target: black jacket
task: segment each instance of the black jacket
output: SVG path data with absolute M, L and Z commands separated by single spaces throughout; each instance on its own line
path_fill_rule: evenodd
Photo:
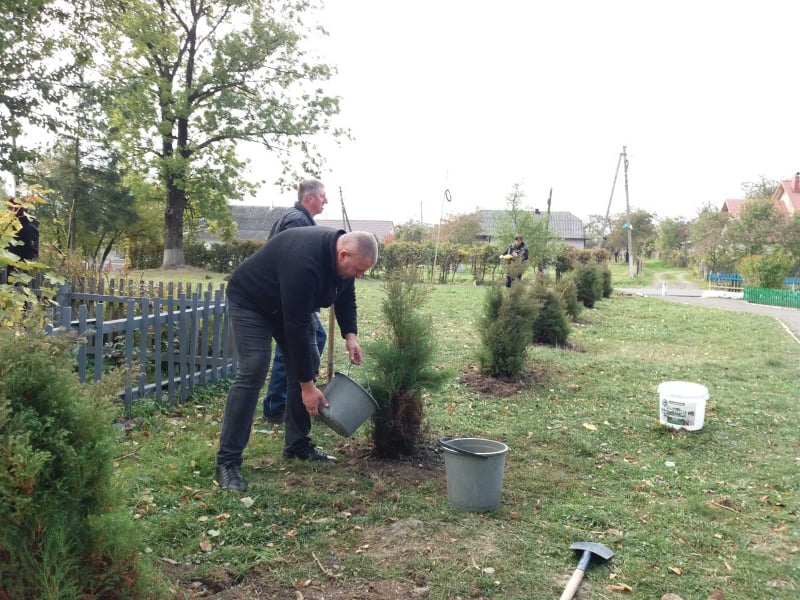
M 511 255 L 516 258 L 520 257 L 524 260 L 528 260 L 529 256 L 529 250 L 526 244 L 523 242 L 521 246 L 517 247 L 513 242 L 506 251 L 506 255 Z
M 287 358 L 286 365 L 289 373 L 295 373 L 300 381 L 310 381 L 314 375 L 314 366 L 310 350 L 309 337 L 314 334 L 311 325 L 314 308 L 334 305 L 336 317 L 342 336 L 357 332 L 357 316 L 354 278 L 342 279 L 336 273 L 336 242 L 345 231 L 318 227 L 298 227 L 278 233 L 238 267 L 231 276 L 227 290 L 228 298 L 262 314 L 272 324 L 276 339 L 286 339 L 282 349 Z
M 315 226 L 316 224 L 313 218 L 304 206 L 297 201 L 292 208 L 273 224 L 268 237 L 271 238 L 279 232 L 292 228 L 310 226 Z

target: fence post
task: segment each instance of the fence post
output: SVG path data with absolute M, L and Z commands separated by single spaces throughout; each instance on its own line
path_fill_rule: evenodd
M 66 330 L 70 329 L 72 315 L 70 299 L 70 289 L 68 284 L 63 284 L 59 286 L 56 296 L 56 301 L 57 305 L 56 312 L 56 319 L 60 327 L 62 327 Z

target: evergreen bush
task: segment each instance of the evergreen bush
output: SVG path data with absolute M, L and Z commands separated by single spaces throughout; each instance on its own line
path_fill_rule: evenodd
M 573 322 L 577 320 L 582 309 L 582 304 L 577 295 L 577 287 L 574 278 L 570 277 L 562 277 L 556 284 L 555 289 L 560 299 L 565 312 Z
M 601 279 L 602 295 L 603 298 L 610 298 L 613 291 L 612 280 L 612 274 L 610 268 L 605 264 L 598 267 L 600 278 Z
M 113 391 L 120 382 L 111 377 L 104 387 L 81 385 L 72 371 L 71 350 L 74 340 L 27 331 L 20 336 L 18 329 L 0 329 L 0 498 L 0 597 L 17 599 L 136 598 L 140 586 L 133 523 L 117 509 L 121 506 L 112 478 L 115 437 L 110 410 Z
M 512 285 L 512 287 L 494 286 L 487 289 L 480 325 L 481 329 L 480 336 L 481 342 L 478 352 L 478 360 L 481 371 L 494 377 L 518 377 L 524 368 L 526 356 L 526 349 L 530 341 L 531 324 L 535 311 L 535 300 L 532 296 L 528 287 L 524 285 Z
M 569 332 L 569 328 L 564 309 L 558 296 L 553 290 L 545 290 L 541 307 L 537 310 L 532 322 L 533 336 L 534 343 L 558 346 L 566 343 Z
M 575 270 L 573 274 L 574 280 L 576 285 L 577 297 L 583 304 L 586 308 L 593 308 L 596 301 L 602 297 L 602 281 L 596 265 L 592 264 L 581 264 Z
M 427 297 L 428 289 L 416 282 L 416 278 L 412 273 L 404 279 L 391 278 L 384 283 L 385 296 L 381 305 L 385 329 L 378 339 L 370 345 L 369 351 L 371 370 L 370 389 L 379 407 L 372 419 L 372 435 L 375 451 L 378 456 L 390 458 L 415 455 L 420 437 L 423 412 L 423 392 L 437 390 L 445 380 L 446 374 L 434 367 L 436 342 L 430 319 L 422 313 L 421 309 Z

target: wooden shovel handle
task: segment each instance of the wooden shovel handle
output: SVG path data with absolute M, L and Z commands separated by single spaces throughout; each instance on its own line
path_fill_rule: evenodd
M 578 568 L 576 568 L 566 586 L 559 600 L 572 600 L 584 576 L 584 571 Z

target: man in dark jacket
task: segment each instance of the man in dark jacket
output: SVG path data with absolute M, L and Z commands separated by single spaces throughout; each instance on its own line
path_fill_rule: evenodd
M 334 306 L 337 320 L 352 364 L 361 364 L 363 357 L 357 335 L 357 317 L 354 278 L 360 277 L 377 262 L 378 251 L 376 239 L 367 232 L 346 232 L 316 227 L 302 227 L 279 233 L 239 266 L 232 275 L 227 290 L 228 313 L 239 360 L 238 372 L 228 394 L 217 456 L 216 481 L 224 489 L 244 491 L 247 485 L 240 473 L 243 451 L 249 439 L 253 418 L 267 373 L 273 337 L 283 351 L 288 374 L 284 457 L 333 462 L 335 458 L 322 453 L 310 442 L 311 416 L 317 416 L 320 404 L 328 406 L 324 394 L 316 387 L 314 379 L 319 366 L 319 354 L 316 346 L 313 313 L 316 308 Z
M 315 226 L 314 216 L 321 214 L 327 201 L 324 185 L 318 180 L 304 180 L 298 187 L 298 202 L 273 225 L 269 235 L 269 240 L 279 232 L 289 229 L 298 227 Z M 273 423 L 282 423 L 285 418 L 285 409 L 287 389 L 286 369 L 283 355 L 280 347 L 276 347 L 267 393 L 264 399 L 263 412 L 264 420 Z M 314 312 L 313 317 L 316 328 L 316 341 L 319 353 L 323 353 L 327 337 L 325 330 L 318 317 L 318 313 Z
M 506 276 L 506 287 L 511 287 L 512 277 L 510 270 L 516 272 L 516 279 L 520 281 L 522 272 L 521 262 L 529 259 L 529 249 L 523 240 L 522 236 L 517 234 L 514 241 L 507 249 L 503 258 L 508 261 L 507 268 L 509 272 Z M 517 264 L 514 265 L 510 264 L 513 262 Z
M 38 222 L 32 214 L 27 211 L 25 206 L 22 202 L 12 197 L 7 200 L 7 209 L 14 213 L 18 221 L 20 228 L 14 235 L 15 243 L 8 246 L 7 250 L 11 253 L 17 256 L 20 260 L 35 261 L 38 259 L 39 251 L 39 241 Z M 7 268 L 7 276 L 11 276 L 18 270 L 10 264 Z

